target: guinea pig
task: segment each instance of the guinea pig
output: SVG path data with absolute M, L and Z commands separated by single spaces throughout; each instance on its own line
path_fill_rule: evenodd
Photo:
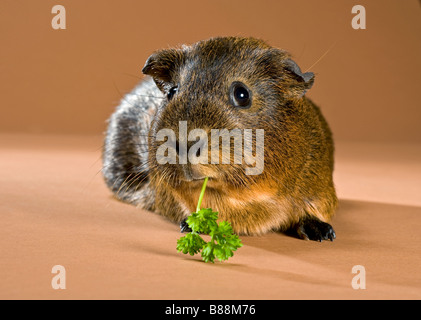
M 187 46 L 156 51 L 147 60 L 142 70 L 147 77 L 122 99 L 121 103 L 109 119 L 103 151 L 103 172 L 106 183 L 118 199 L 157 213 L 177 223 L 185 230 L 188 215 L 195 211 L 204 178 L 209 178 L 202 206 L 219 212 L 218 219 L 230 222 L 234 233 L 241 235 L 258 235 L 273 231 L 286 232 L 302 239 L 321 241 L 335 239 L 336 235 L 329 221 L 336 209 L 337 199 L 332 176 L 334 164 L 334 147 L 331 131 L 319 108 L 304 94 L 312 87 L 315 75 L 311 72 L 303 72 L 286 51 L 271 47 L 260 39 L 236 37 L 216 37 Z M 191 132 L 198 129 L 210 139 L 214 129 L 243 133 L 251 130 L 251 143 L 261 147 L 263 158 L 261 169 L 253 174 L 246 174 L 251 165 L 244 160 L 215 163 L 211 161 L 185 161 L 186 150 L 181 145 L 191 148 L 198 141 L 176 136 L 181 132 Z M 210 143 L 204 143 L 192 152 L 204 160 L 211 159 Z M 162 147 L 164 143 L 169 144 L 164 156 L 171 160 L 162 162 Z M 257 131 L 263 132 L 263 143 L 257 139 Z M 162 131 L 177 133 L 163 138 Z M 229 150 L 233 150 L 233 135 L 229 140 Z

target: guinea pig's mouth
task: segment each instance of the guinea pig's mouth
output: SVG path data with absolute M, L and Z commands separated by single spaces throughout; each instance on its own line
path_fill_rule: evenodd
M 196 179 L 188 180 L 184 179 L 180 180 L 180 187 L 181 185 L 183 189 L 184 188 L 192 190 L 200 190 L 202 187 L 205 180 L 205 178 L 194 178 Z M 208 177 L 207 187 L 212 189 L 217 187 L 220 186 L 220 185 L 217 179 L 211 178 Z
M 208 180 L 214 180 L 216 175 L 205 168 L 201 165 L 194 165 L 188 164 L 186 165 L 182 165 L 181 171 L 179 176 L 179 180 L 183 182 L 188 182 L 192 183 L 196 182 L 203 183 L 204 179 L 208 176 Z
M 191 177 L 193 178 L 181 177 L 181 179 L 180 180 L 188 182 L 195 181 L 203 181 L 206 177 L 204 176 L 202 177 L 193 177 L 195 178 Z
M 184 167 L 182 171 L 183 171 L 183 175 L 179 178 L 183 181 L 188 181 L 186 182 L 195 181 L 203 181 L 206 177 L 206 175 L 195 169 L 191 167 Z
M 180 180 L 184 182 L 203 182 L 206 177 L 207 176 L 202 176 L 204 177 L 194 178 L 188 179 L 184 177 L 183 176 Z M 208 177 L 208 181 L 213 180 L 215 179 Z

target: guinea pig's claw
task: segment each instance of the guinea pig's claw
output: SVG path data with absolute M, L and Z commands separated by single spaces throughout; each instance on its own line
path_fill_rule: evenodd
M 185 233 L 192 232 L 192 230 L 189 226 L 187 222 L 186 223 L 187 217 L 186 219 L 182 220 L 180 224 L 180 232 L 182 233 L 187 232 Z
M 299 238 L 308 240 L 312 240 L 321 242 L 324 240 L 328 240 L 333 241 L 336 237 L 335 231 L 331 225 L 320 220 L 318 218 L 309 216 L 303 219 L 299 222 L 295 228 L 295 230 Z

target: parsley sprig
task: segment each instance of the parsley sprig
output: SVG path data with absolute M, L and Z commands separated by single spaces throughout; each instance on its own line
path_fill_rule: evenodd
M 214 212 L 211 208 L 203 209 L 200 208 L 206 188 L 208 177 L 206 177 L 203 183 L 197 206 L 196 212 L 194 212 L 188 217 L 186 221 L 192 231 L 184 236 L 177 240 L 177 251 L 192 255 L 201 252 L 202 259 L 206 262 L 210 262 L 214 263 L 215 258 L 221 261 L 227 260 L 228 258 L 232 257 L 235 251 L 242 246 L 241 241 L 237 235 L 233 234 L 232 228 L 229 222 L 223 221 L 219 223 L 217 222 L 218 212 Z M 208 234 L 211 238 L 209 242 L 206 242 L 199 234 Z

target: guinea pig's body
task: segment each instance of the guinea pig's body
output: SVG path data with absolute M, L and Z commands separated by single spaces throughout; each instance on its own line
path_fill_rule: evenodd
M 167 49 L 156 52 L 146 62 L 143 72 L 152 77 L 145 80 L 126 96 L 110 119 L 103 154 L 103 172 L 107 184 L 119 199 L 156 212 L 176 222 L 182 223 L 191 212 L 195 211 L 203 180 L 207 175 L 209 179 L 202 206 L 219 212 L 219 219 L 230 222 L 235 233 L 248 235 L 262 234 L 271 230 L 292 232 L 301 238 L 321 241 L 336 238 L 333 228 L 327 223 L 335 211 L 337 200 L 332 178 L 333 166 L 333 140 L 328 126 L 318 107 L 303 94 L 313 85 L 314 76 L 311 72 L 303 73 L 286 52 L 271 47 L 262 41 L 251 38 L 226 37 L 210 39 L 177 49 Z M 160 163 L 156 158 L 163 141 L 158 141 L 157 136 L 161 129 L 169 129 L 176 133 L 181 132 L 181 122 L 186 122 L 189 133 L 194 129 L 202 129 L 210 138 L 212 129 L 264 129 L 264 169 L 260 174 L 246 175 L 246 163 L 213 164 L 209 163 Z M 180 160 L 178 139 L 173 153 Z M 210 152 L 201 150 L 202 154 L 210 157 Z

